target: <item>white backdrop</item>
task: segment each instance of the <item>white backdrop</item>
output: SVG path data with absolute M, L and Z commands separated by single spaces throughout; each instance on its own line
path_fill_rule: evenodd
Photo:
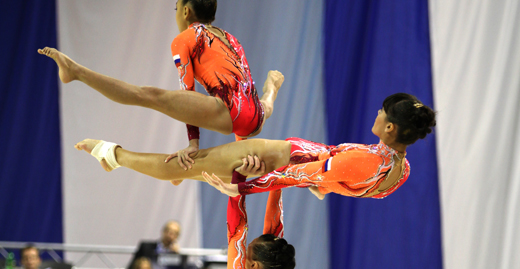
M 110 173 L 105 172 L 93 157 L 83 152 L 76 151 L 72 145 L 85 138 L 96 138 L 120 143 L 125 148 L 137 151 L 171 153 L 188 145 L 185 125 L 157 112 L 139 107 L 124 106 L 113 102 L 78 81 L 61 86 L 61 121 L 62 126 L 64 215 L 65 243 L 70 243 L 137 246 L 139 239 L 159 239 L 161 226 L 169 219 L 178 219 L 183 227 L 180 243 L 183 247 L 201 247 L 199 191 L 197 182 L 186 182 L 177 188 L 167 182 L 162 182 L 121 167 Z M 137 0 L 97 1 L 63 1 L 58 1 L 59 35 L 59 48 L 78 62 L 98 72 L 138 85 L 152 85 L 171 90 L 179 88 L 178 76 L 171 57 L 170 44 L 178 32 L 175 20 L 175 1 L 141 1 Z M 130 257 L 126 255 L 113 255 L 116 266 L 126 266 Z M 99 266 L 100 261 L 94 258 L 84 266 Z M 75 260 L 77 256 L 67 255 L 66 259 Z
M 444 260 L 445 268 L 520 268 L 520 149 L 520 2 L 516 0 L 430 0 L 430 23 L 432 43 L 434 83 L 436 108 L 438 112 L 437 142 L 440 173 Z

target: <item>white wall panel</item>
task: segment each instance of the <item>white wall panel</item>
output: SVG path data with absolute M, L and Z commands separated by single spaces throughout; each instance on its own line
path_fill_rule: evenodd
M 118 143 L 132 151 L 170 153 L 187 146 L 185 125 L 157 112 L 145 108 L 126 106 L 113 102 L 79 81 L 61 86 L 62 143 L 63 153 L 64 223 L 65 243 L 113 245 L 136 245 L 140 239 L 159 239 L 161 226 L 169 219 L 177 219 L 182 223 L 183 229 L 180 244 L 184 247 L 197 247 L 201 246 L 198 182 L 187 182 L 178 187 L 137 173 L 123 167 L 109 173 L 105 172 L 94 158 L 83 152 L 76 151 L 72 145 L 85 138 L 102 139 Z M 73 59 L 89 68 L 104 74 L 138 85 L 152 85 L 171 90 L 179 89 L 178 76 L 171 57 L 170 43 L 178 33 L 175 17 L 175 1 L 153 1 L 125 0 L 107 1 L 65 0 L 58 1 L 59 27 L 59 48 Z M 113 255 L 116 266 L 125 266 L 129 259 L 129 255 Z M 101 260 L 93 258 L 85 266 L 98 266 Z M 69 254 L 66 258 L 74 260 L 78 256 Z
M 432 43 L 435 103 L 438 111 L 437 142 L 440 174 L 443 233 L 444 263 L 446 268 L 520 268 L 520 231 L 520 199 L 520 156 L 519 152 L 520 140 L 520 3 L 515 0 L 464 0 L 460 1 L 430 0 L 430 22 Z

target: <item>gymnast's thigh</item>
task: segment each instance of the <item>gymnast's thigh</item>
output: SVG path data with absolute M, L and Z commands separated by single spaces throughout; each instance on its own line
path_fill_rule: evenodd
M 225 177 L 230 179 L 234 169 L 242 165 L 242 159 L 247 157 L 248 155 L 257 156 L 266 163 L 266 172 L 270 172 L 289 163 L 291 143 L 281 140 L 253 139 L 248 140 L 238 141 L 215 147 L 201 150 L 191 155 L 195 162 L 191 170 L 193 174 L 199 174 L 203 171 L 210 173 L 214 173 L 220 177 Z

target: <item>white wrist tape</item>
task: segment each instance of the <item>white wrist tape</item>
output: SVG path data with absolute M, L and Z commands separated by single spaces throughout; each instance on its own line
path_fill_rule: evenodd
M 115 150 L 118 145 L 114 143 L 103 141 L 101 141 L 94 147 L 91 153 L 91 155 L 95 157 L 97 160 L 101 162 L 104 158 L 108 166 L 112 169 L 114 169 L 120 167 L 119 163 L 117 162 L 115 154 Z

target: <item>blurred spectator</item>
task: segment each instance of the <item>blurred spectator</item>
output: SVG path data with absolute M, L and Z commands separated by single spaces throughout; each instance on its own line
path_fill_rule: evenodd
M 20 250 L 21 264 L 22 268 L 27 269 L 71 269 L 73 266 L 69 263 L 61 261 L 47 260 L 41 260 L 40 253 L 38 249 L 34 245 L 30 244 Z
M 33 245 L 29 245 L 20 250 L 21 262 L 22 268 L 27 269 L 36 269 L 40 268 L 42 262 L 40 256 L 39 250 L 34 246 Z
M 159 255 L 163 253 L 179 253 L 179 246 L 177 240 L 180 234 L 181 228 L 180 224 L 176 221 L 173 220 L 169 221 L 163 226 L 160 240 L 156 241 L 141 241 L 138 250 L 134 255 L 128 267 L 129 268 L 133 268 L 134 263 L 136 262 L 138 258 L 144 257 L 148 258 L 151 262 L 153 268 L 157 268 L 157 260 Z
M 138 258 L 133 262 L 132 269 L 152 269 L 152 264 L 149 258 L 145 257 L 142 257 Z

